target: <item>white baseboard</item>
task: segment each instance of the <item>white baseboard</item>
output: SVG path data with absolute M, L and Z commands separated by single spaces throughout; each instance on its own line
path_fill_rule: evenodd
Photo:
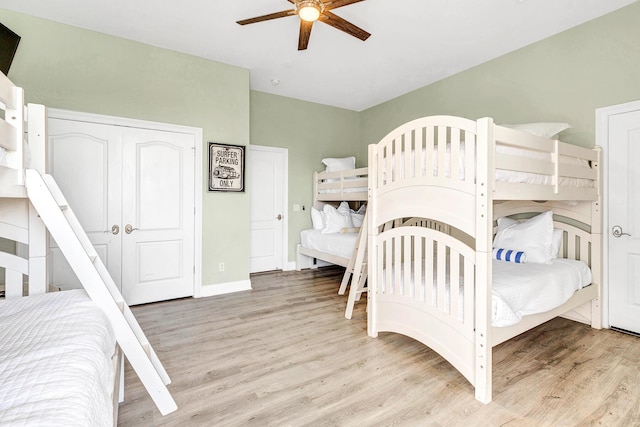
M 242 281 L 232 282 L 209 285 L 205 286 L 201 286 L 200 291 L 199 297 L 207 297 L 237 292 L 244 291 L 252 289 L 250 280 L 244 280 Z
M 282 271 L 291 271 L 296 270 L 296 263 L 295 261 L 291 261 L 286 264 L 284 270 Z

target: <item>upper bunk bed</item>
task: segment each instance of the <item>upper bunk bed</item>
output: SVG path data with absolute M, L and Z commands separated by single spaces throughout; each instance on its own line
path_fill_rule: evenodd
M 559 315 L 565 315 L 601 328 L 601 206 L 600 151 L 567 144 L 555 139 L 497 125 L 489 118 L 474 120 L 448 116 L 433 116 L 415 120 L 399 127 L 377 143 L 369 146 L 368 246 L 368 334 L 374 337 L 385 331 L 401 333 L 417 339 L 436 351 L 464 375 L 475 388 L 476 398 L 485 404 L 492 400 L 492 347 Z M 521 238 L 519 252 L 531 254 L 528 264 L 517 264 L 520 273 L 531 266 L 541 273 L 551 270 L 551 264 L 580 264 L 579 270 L 587 270 L 573 290 L 565 292 L 559 302 L 551 306 L 540 303 L 541 311 L 522 311 L 512 320 L 500 322 L 494 316 L 500 303 L 495 296 L 503 291 L 496 282 L 506 264 L 493 248 L 495 232 L 500 235 L 501 225 L 514 237 L 529 229 L 528 240 Z M 406 218 L 423 218 L 445 227 L 399 226 L 388 229 L 383 225 Z M 542 251 L 544 258 L 533 259 L 537 249 Z M 521 281 L 509 279 L 506 289 Z

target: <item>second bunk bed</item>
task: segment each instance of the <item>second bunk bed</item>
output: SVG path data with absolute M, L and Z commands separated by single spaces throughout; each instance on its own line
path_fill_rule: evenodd
M 323 159 L 323 163 L 327 166 L 325 171 L 316 171 L 313 175 L 313 205 L 311 212 L 313 228 L 301 231 L 301 243 L 297 246 L 296 266 L 298 270 L 305 268 L 317 268 L 319 260 L 332 264 L 348 267 L 356 245 L 367 199 L 368 168 L 355 168 L 356 161 L 355 157 L 331 158 Z M 360 213 L 355 212 L 360 209 Z
M 373 337 L 384 331 L 404 334 L 420 341 L 438 353 L 456 368 L 475 388 L 475 398 L 484 403 L 492 401 L 492 347 L 559 315 L 589 323 L 595 328 L 601 328 L 601 207 L 600 150 L 584 148 L 494 124 L 490 117 L 476 120 L 447 116 L 434 116 L 414 120 L 397 128 L 378 143 L 369 146 L 368 241 L 368 334 Z M 533 276 L 548 274 L 546 281 L 553 281 L 556 264 L 570 264 L 569 273 L 578 277 L 569 290 L 558 290 L 555 284 L 540 285 L 533 291 L 520 287 Z M 496 231 L 509 244 L 516 242 L 521 248 L 507 247 L 515 252 L 529 252 L 530 260 L 524 264 L 496 260 L 505 256 L 493 247 Z M 541 294 L 543 301 L 513 310 L 512 316 L 500 315 L 504 300 L 527 300 L 531 294 Z M 391 222 L 401 223 L 406 218 L 422 218 L 445 227 L 404 226 L 384 227 Z M 505 275 L 505 268 L 521 276 Z

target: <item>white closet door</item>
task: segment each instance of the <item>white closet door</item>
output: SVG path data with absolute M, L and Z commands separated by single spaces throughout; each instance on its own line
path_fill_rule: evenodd
M 121 223 L 121 180 L 122 168 L 121 161 L 122 133 L 120 128 L 106 125 L 57 119 L 48 119 L 50 172 L 56 180 L 64 195 L 86 232 L 116 284 L 120 287 L 121 277 L 121 234 L 118 229 Z M 83 288 L 53 239 L 50 240 L 51 283 L 64 289 Z
M 143 129 L 125 128 L 123 136 L 123 186 L 122 190 L 123 210 L 122 220 L 123 276 L 122 292 L 125 299 L 131 305 L 194 295 L 194 157 L 195 141 L 193 135 Z
M 609 321 L 610 326 L 640 334 L 640 167 L 640 110 L 609 116 L 608 186 L 609 210 Z

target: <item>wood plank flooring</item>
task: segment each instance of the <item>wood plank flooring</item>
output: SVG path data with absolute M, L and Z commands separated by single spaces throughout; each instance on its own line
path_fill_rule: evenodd
M 169 387 L 177 403 L 178 411 L 162 417 L 129 366 L 125 375 L 125 400 L 119 411 L 119 426 L 526 426 L 640 426 L 640 338 L 608 330 L 596 330 L 560 317 L 494 348 L 493 402 L 486 406 L 475 400 L 472 386 L 444 360 L 424 345 L 402 335 L 383 333 L 375 340 L 366 335 L 365 300 L 357 302 L 352 320 L 344 319 L 346 296 L 337 295 L 343 269 L 330 267 L 314 271 L 267 273 L 251 276 L 253 291 L 200 299 L 186 299 L 133 307 L 134 312 L 173 381 Z

